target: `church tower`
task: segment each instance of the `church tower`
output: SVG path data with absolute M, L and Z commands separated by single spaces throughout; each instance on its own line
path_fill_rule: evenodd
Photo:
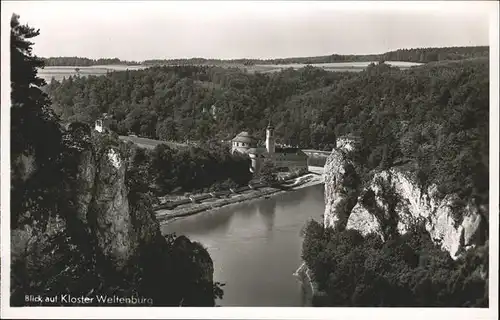
M 271 155 L 273 155 L 275 152 L 275 146 L 274 129 L 271 123 L 271 121 L 270 120 L 266 129 L 266 146 L 267 152 Z

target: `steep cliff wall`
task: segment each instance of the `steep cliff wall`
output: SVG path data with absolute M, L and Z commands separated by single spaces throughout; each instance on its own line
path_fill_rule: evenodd
M 96 173 L 92 190 L 90 194 L 91 201 L 87 212 L 92 212 L 92 216 L 87 218 L 87 220 L 93 219 L 94 230 L 99 246 L 105 255 L 115 261 L 117 267 L 123 267 L 135 251 L 138 246 L 138 240 L 135 234 L 135 227 L 131 221 L 131 214 L 127 197 L 128 193 L 125 184 L 125 178 L 126 166 L 118 152 L 115 148 L 111 147 L 103 150 L 102 155 L 91 166 L 96 168 Z M 88 197 L 88 194 L 82 193 L 82 197 Z M 83 207 L 79 210 L 85 210 Z
M 47 250 L 61 252 L 59 244 L 55 244 L 51 236 L 61 234 L 72 236 L 73 240 L 82 250 L 82 254 L 93 245 L 84 241 L 92 242 L 98 252 L 96 258 L 89 257 L 91 265 L 83 267 L 85 273 L 89 267 L 105 272 L 101 275 L 111 282 L 111 286 L 131 286 L 123 292 L 139 292 L 154 299 L 156 305 L 175 305 L 181 300 L 192 305 L 211 306 L 214 301 L 210 291 L 213 285 L 213 265 L 210 257 L 204 248 L 186 238 L 182 239 L 183 246 L 179 246 L 179 240 L 173 243 L 161 236 L 159 225 L 150 206 L 143 196 L 137 195 L 131 198 L 126 184 L 129 149 L 124 144 L 110 136 L 87 130 L 82 136 L 77 137 L 69 133 L 65 169 L 67 170 L 65 181 L 61 181 L 61 191 L 69 195 L 67 208 L 49 219 L 46 228 L 42 229 L 27 224 L 11 231 L 12 264 L 16 267 L 12 277 L 19 278 L 19 291 L 29 290 L 34 294 L 39 286 L 31 280 L 43 271 L 36 265 L 42 265 L 45 270 L 57 269 L 60 264 L 68 259 L 69 252 L 63 248 L 61 256 L 47 255 Z M 175 281 L 177 289 L 191 282 L 195 282 L 188 289 L 180 290 L 170 287 Z M 184 273 L 185 265 L 190 265 L 191 273 Z M 48 275 L 49 279 L 54 279 L 52 275 Z M 83 294 L 88 291 L 83 287 Z M 65 281 L 58 278 L 61 283 Z
M 72 158 L 71 165 L 75 173 L 74 177 L 67 177 L 72 180 L 69 193 L 73 194 L 73 206 L 76 216 L 85 232 L 96 238 L 98 244 L 104 255 L 111 260 L 117 269 L 122 268 L 134 253 L 138 245 L 138 240 L 134 231 L 135 226 L 131 223 L 131 214 L 127 197 L 128 193 L 125 184 L 126 163 L 122 160 L 116 145 L 101 146 L 98 141 L 105 136 L 95 135 L 87 138 L 93 142 L 83 149 L 80 145 L 69 146 L 69 150 Z M 28 241 L 21 239 L 36 239 L 40 237 L 31 226 L 26 225 L 21 229 L 12 230 L 13 237 L 14 255 L 21 250 L 27 250 Z M 45 234 L 55 233 L 66 228 L 66 223 L 60 216 L 49 219 Z M 137 224 L 144 223 L 148 221 L 138 221 Z
M 325 168 L 325 202 L 324 225 L 342 230 L 347 228 L 359 230 L 363 234 L 376 233 L 383 239 L 388 239 L 398 233 L 404 235 L 415 223 L 423 223 L 434 242 L 449 252 L 452 258 L 456 258 L 465 250 L 476 245 L 484 243 L 485 221 L 482 212 L 486 208 L 481 208 L 470 201 L 463 206 L 456 206 L 458 195 L 450 194 L 442 198 L 438 197 L 435 185 L 424 189 L 420 187 L 411 173 L 400 168 L 391 168 L 390 170 L 374 173 L 372 179 L 362 187 L 355 169 L 357 165 L 351 161 L 349 155 L 353 149 L 340 146 L 333 150 L 327 161 Z
M 360 182 L 355 170 L 354 164 L 349 160 L 346 153 L 339 148 L 332 150 L 331 154 L 328 158 L 324 168 L 325 194 L 325 213 L 324 217 L 326 226 L 334 226 L 341 229 L 345 228 L 348 222 L 349 217 L 352 210 L 356 204 L 359 194 Z

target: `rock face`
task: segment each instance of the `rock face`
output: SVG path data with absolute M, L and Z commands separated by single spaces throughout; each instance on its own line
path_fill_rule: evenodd
M 80 220 L 86 225 L 88 223 L 87 219 L 87 215 L 90 204 L 92 200 L 94 184 L 95 183 L 96 173 L 95 159 L 92 150 L 86 150 L 81 153 L 78 163 L 81 164 L 77 166 L 77 179 L 76 190 L 77 215 Z
M 347 149 L 341 146 L 333 150 L 327 161 L 325 168 L 325 202 L 324 225 L 342 230 L 347 228 L 357 230 L 364 235 L 371 233 L 376 233 L 384 240 L 389 238 L 396 234 L 405 234 L 413 224 L 420 222 L 424 224 L 433 241 L 449 252 L 451 257 L 455 259 L 465 250 L 476 245 L 484 243 L 485 220 L 479 207 L 470 202 L 460 208 L 456 205 L 458 198 L 455 194 L 446 195 L 443 199 L 437 196 L 436 187 L 432 186 L 425 190 L 419 187 L 412 175 L 400 168 L 393 168 L 389 170 L 375 173 L 369 183 L 361 191 L 361 185 L 355 170 L 355 165 L 349 158 L 349 154 L 352 148 Z
M 348 159 L 346 154 L 340 149 L 334 149 L 328 159 L 325 165 L 325 217 L 325 225 L 342 229 L 346 227 L 350 213 L 356 204 L 359 193 L 359 181 L 353 163 Z M 326 214 L 326 212 L 335 212 L 335 214 Z
M 74 207 L 77 217 L 85 231 L 95 237 L 98 245 L 104 254 L 113 264 L 117 270 L 121 269 L 135 252 L 138 246 L 138 239 L 135 235 L 129 204 L 127 197 L 128 193 L 125 183 L 126 166 L 115 146 L 107 146 L 102 149 L 91 147 L 80 149 L 74 153 L 75 163 L 74 161 L 75 174 L 73 186 L 74 190 Z M 26 250 L 30 243 L 40 238 L 30 226 L 24 226 L 23 229 L 12 230 L 13 258 L 18 253 Z M 50 219 L 45 233 L 54 233 L 66 227 L 62 219 Z
M 178 239 L 173 245 L 163 236 L 147 195 L 135 192 L 129 194 L 127 172 L 131 150 L 118 140 L 108 135 L 84 129 L 79 137 L 72 131 L 65 137 L 64 178 L 61 182 L 64 192 L 60 199 L 67 201 L 67 206 L 48 219 L 46 228 L 37 228 L 37 220 L 11 231 L 11 260 L 17 269 L 14 273 L 16 305 L 23 305 L 25 290 L 45 290 L 46 286 L 37 282 L 38 274 L 55 279 L 51 273 L 71 258 L 66 247 L 57 252 L 64 251 L 59 256 L 53 253 L 63 245 L 60 236 L 70 235 L 77 245 L 69 244 L 74 247 L 80 246 L 78 253 L 89 255 L 84 260 L 91 264 L 88 270 L 100 270 L 99 279 L 114 283 L 120 279 L 120 290 L 139 291 L 151 298 L 159 305 L 177 305 L 181 300 L 192 305 L 212 306 L 215 302 L 213 298 L 213 263 L 206 249 L 186 238 Z M 29 170 L 29 162 L 21 158 L 20 175 L 23 180 Z M 57 277 L 58 285 L 66 285 L 66 278 Z M 173 281 L 184 290 L 172 289 Z M 76 283 L 77 288 L 86 286 Z M 189 266 L 189 273 L 184 269 Z M 79 276 L 82 271 L 75 271 Z M 37 266 L 43 266 L 41 271 Z
M 115 262 L 118 268 L 123 267 L 134 252 L 138 245 L 134 232 L 134 228 L 131 221 L 131 214 L 127 197 L 128 192 L 125 183 L 125 174 L 126 168 L 118 153 L 114 148 L 110 147 L 103 151 L 101 156 L 92 167 L 96 168 L 93 187 L 92 185 L 91 193 L 81 193 L 79 197 L 86 199 L 91 198 L 90 206 L 95 217 L 87 217 L 87 220 L 94 219 L 94 221 L 89 221 L 95 225 L 94 231 L 100 248 L 106 256 Z M 89 211 L 82 206 L 78 211 Z

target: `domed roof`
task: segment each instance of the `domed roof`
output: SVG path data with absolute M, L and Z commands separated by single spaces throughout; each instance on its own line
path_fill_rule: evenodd
M 247 132 L 246 131 L 242 131 L 244 132 L 239 133 L 236 137 L 232 139 L 233 142 L 237 142 L 250 143 L 257 141 L 256 140 L 254 137 Z

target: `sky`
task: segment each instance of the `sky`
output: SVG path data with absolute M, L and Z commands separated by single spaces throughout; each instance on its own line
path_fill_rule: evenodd
M 280 1 L 222 1 L 218 2 L 200 1 L 152 1 L 2 1 L 2 16 L 14 12 L 20 15 L 20 21 L 41 30 L 41 35 L 34 39 L 34 53 L 39 56 L 76 56 L 92 58 L 108 58 L 117 57 L 123 60 L 167 59 L 200 57 L 225 59 L 240 58 L 272 58 L 310 56 L 337 54 L 361 54 L 380 53 L 403 48 L 489 45 L 489 14 L 494 7 L 494 2 L 470 1 L 450 2 L 420 1 L 358 2 L 322 1 L 318 2 Z

